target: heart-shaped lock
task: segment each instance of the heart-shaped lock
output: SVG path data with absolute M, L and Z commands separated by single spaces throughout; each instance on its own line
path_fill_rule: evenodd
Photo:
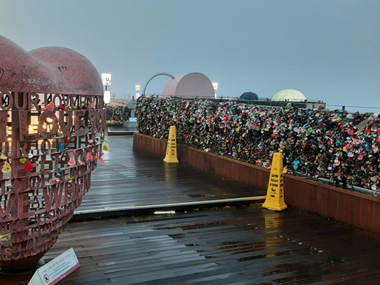
M 7 156 L 5 154 L 1 154 L 1 157 L 0 158 L 3 160 L 7 160 Z
M 105 164 L 105 162 L 103 158 L 101 156 L 98 161 L 99 161 L 99 164 Z
M 55 107 L 53 102 L 49 102 L 44 109 L 43 107 L 42 110 L 43 111 L 54 111 Z
M 89 151 L 86 155 L 86 159 L 89 160 L 93 160 L 93 157 L 91 153 Z
M 72 166 L 76 164 L 75 158 L 73 157 L 71 157 L 68 162 L 68 164 L 67 162 L 68 166 Z
M 61 145 L 57 146 L 57 148 L 60 152 L 64 152 L 65 149 L 64 144 L 59 144 Z
M 7 173 L 11 172 L 12 169 L 10 164 L 7 162 L 3 165 L 2 169 L 2 173 Z
M 21 157 L 20 162 L 24 164 L 25 162 L 26 164 L 27 159 L 26 158 L 22 158 Z
M 28 161 L 25 163 L 24 170 L 27 171 L 32 171 L 34 167 L 32 165 L 30 161 Z
M 104 152 L 105 151 L 109 151 L 109 148 L 107 144 L 106 143 L 103 147 Z

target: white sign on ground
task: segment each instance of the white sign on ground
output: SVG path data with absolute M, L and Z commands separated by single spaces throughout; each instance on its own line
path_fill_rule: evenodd
M 63 279 L 75 270 L 80 267 L 78 260 L 72 247 L 70 249 L 61 254 L 43 266 L 38 269 L 34 274 L 28 285 L 53 285 L 57 283 Z

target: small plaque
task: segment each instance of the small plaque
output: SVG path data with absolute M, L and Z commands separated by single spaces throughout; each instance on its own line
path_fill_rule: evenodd
M 78 260 L 72 247 L 70 249 L 61 254 L 37 270 L 28 284 L 29 285 L 53 285 L 57 283 L 63 279 L 75 270 L 80 267 Z

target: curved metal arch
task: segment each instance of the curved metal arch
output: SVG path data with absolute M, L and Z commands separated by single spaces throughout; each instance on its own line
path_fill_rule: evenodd
M 145 93 L 147 86 L 150 82 L 153 79 L 158 76 L 164 75 L 165 76 L 171 77 L 173 80 L 174 76 L 168 73 L 159 73 L 155 75 L 150 78 L 145 85 L 143 91 L 142 95 L 145 95 Z

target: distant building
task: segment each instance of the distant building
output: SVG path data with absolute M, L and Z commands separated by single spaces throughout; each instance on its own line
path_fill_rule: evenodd
M 257 100 L 259 99 L 257 94 L 252 92 L 244 92 L 240 97 L 241 99 L 250 100 Z
M 178 75 L 168 81 L 164 87 L 162 97 L 170 97 L 193 98 L 203 98 L 214 99 L 215 95 L 215 91 L 212 83 L 209 78 L 201 73 L 194 72 L 184 75 Z
M 322 109 L 326 108 L 326 103 L 319 101 L 308 101 L 304 94 L 297 90 L 293 89 L 286 89 L 278 92 L 274 95 L 272 99 L 260 99 L 248 98 L 251 96 L 242 96 L 247 93 L 252 93 L 248 92 L 243 93 L 241 97 L 236 99 L 236 103 L 244 103 L 257 105 L 261 106 L 276 107 L 285 107 L 289 105 L 296 108 L 305 109 L 315 109 L 317 108 Z M 219 101 L 226 101 L 229 99 L 220 99 Z
M 300 91 L 293 89 L 286 89 L 278 92 L 273 96 L 272 101 L 281 101 L 298 102 L 302 102 L 307 101 L 306 97 Z

